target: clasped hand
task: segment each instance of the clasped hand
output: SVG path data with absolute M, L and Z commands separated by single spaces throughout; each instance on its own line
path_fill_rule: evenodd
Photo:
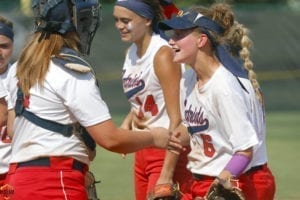
M 176 154 L 180 154 L 181 152 L 186 150 L 181 143 L 181 142 L 180 138 L 179 140 L 180 132 L 175 132 L 173 133 L 171 132 L 167 129 L 161 127 L 157 127 L 155 128 L 151 128 L 150 130 L 153 137 L 154 142 L 153 142 L 155 147 L 159 148 L 163 148 L 167 149 L 172 152 Z

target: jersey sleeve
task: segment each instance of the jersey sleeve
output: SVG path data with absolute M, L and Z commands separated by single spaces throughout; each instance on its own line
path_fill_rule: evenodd
M 69 78 L 69 80 L 65 82 L 64 87 L 58 92 L 63 96 L 65 104 L 80 124 L 86 127 L 94 125 L 102 122 L 111 118 L 107 105 L 100 95 L 100 90 L 96 84 L 96 81 L 92 73 L 83 74 L 73 73 L 73 77 Z
M 239 84 L 230 88 L 221 88 L 217 91 L 219 95 L 214 95 L 216 98 L 217 111 L 219 114 L 224 126 L 225 132 L 233 148 L 234 152 L 241 150 L 245 150 L 252 147 L 258 143 L 257 135 L 253 126 L 251 122 L 250 115 L 246 103 L 246 96 L 243 95 L 243 91 L 239 88 Z

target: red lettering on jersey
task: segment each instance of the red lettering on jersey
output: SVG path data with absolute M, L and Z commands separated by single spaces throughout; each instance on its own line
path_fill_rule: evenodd
M 145 106 L 144 104 L 144 109 L 147 113 L 148 111 L 151 112 L 152 116 L 156 116 L 158 112 L 158 108 L 156 102 L 155 104 L 155 100 L 153 96 L 154 95 L 148 95 L 146 99 Z
M 212 143 L 212 139 L 210 135 L 200 134 L 202 135 L 200 135 L 203 141 L 204 150 L 204 154 L 209 157 L 212 157 L 214 155 L 215 151 L 214 147 Z

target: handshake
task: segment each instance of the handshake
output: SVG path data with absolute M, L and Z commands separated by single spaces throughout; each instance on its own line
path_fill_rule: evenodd
M 182 125 L 172 132 L 167 129 L 159 127 L 155 128 L 150 128 L 150 131 L 153 137 L 154 142 L 154 146 L 158 148 L 164 148 L 176 154 L 179 154 L 187 149 L 184 147 L 189 145 L 189 140 L 190 138 L 186 129 L 183 125 Z

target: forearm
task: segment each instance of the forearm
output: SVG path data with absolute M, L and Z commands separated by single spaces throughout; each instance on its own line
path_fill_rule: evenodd
M 220 172 L 219 178 L 224 179 L 228 179 L 232 177 L 237 178 L 242 174 L 247 167 L 251 161 L 253 152 L 252 148 L 250 148 L 244 151 L 239 151 L 235 153 L 226 165 L 221 173 Z
M 8 114 L 7 125 L 7 132 L 9 137 L 12 138 L 14 134 L 13 130 L 13 126 L 15 117 L 15 112 L 12 108 L 11 110 L 8 110 Z
M 166 153 L 164 162 L 159 179 L 158 178 L 157 184 L 168 183 L 172 183 L 174 174 L 177 165 L 178 159 L 179 161 L 180 152 L 176 152 L 176 153 L 169 150 L 167 150 Z M 183 126 L 179 129 L 180 126 L 176 127 L 178 128 L 174 128 L 176 131 L 177 136 L 178 134 L 180 136 L 178 137 L 181 141 L 185 141 L 185 142 L 186 145 L 183 146 L 188 146 L 189 144 L 189 136 L 187 136 L 186 128 L 185 130 Z M 178 131 L 181 131 L 181 133 L 179 134 L 178 133 Z
M 7 121 L 7 106 L 6 102 L 4 98 L 0 98 L 0 125 L 1 127 L 5 125 L 6 125 Z
M 152 135 L 148 132 L 143 131 L 137 132 L 131 131 L 124 129 L 120 128 L 116 128 L 107 133 L 103 131 L 103 133 L 101 130 L 101 133 L 93 134 L 95 132 L 92 127 L 90 127 L 86 129 L 90 132 L 92 132 L 92 136 L 96 142 L 98 144 L 104 148 L 110 151 L 118 153 L 131 153 L 141 149 L 153 146 L 153 140 Z
M 182 145 L 185 146 L 189 146 L 190 144 L 190 136 L 188 132 L 187 127 L 182 123 L 173 131 L 173 135 L 175 134 L 179 135 L 178 137 L 180 140 Z
M 162 170 L 161 171 L 159 179 L 157 182 L 157 184 L 166 183 L 172 183 L 173 181 L 173 177 L 176 167 L 179 158 L 179 154 L 176 154 L 168 150 L 167 149 L 166 153 Z
M 118 153 L 131 153 L 141 149 L 149 147 L 166 148 L 168 147 L 170 136 L 168 130 L 163 128 L 153 128 L 149 131 L 132 131 L 119 128 L 116 127 L 111 119 L 93 126 L 87 127 L 86 128 L 89 133 L 95 141 L 99 145 L 108 150 Z M 178 141 L 174 140 L 173 145 L 174 149 L 180 149 L 182 148 Z

